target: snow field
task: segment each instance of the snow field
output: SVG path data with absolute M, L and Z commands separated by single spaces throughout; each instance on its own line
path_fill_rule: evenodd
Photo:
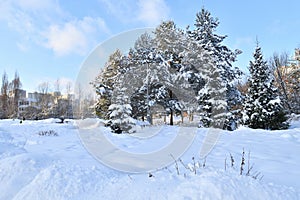
M 206 133 L 208 129 L 199 129 L 194 142 L 181 158 L 182 163 L 177 160 L 179 175 L 177 175 L 176 165 L 172 164 L 163 169 L 151 172 L 151 177 L 147 174 L 132 174 L 116 171 L 105 166 L 99 162 L 84 148 L 78 135 L 78 126 L 73 122 L 65 124 L 57 124 L 54 119 L 39 121 L 25 121 L 21 124 L 16 120 L 0 120 L 0 199 L 28 199 L 32 200 L 43 199 L 161 199 L 262 199 L 300 199 L 300 186 L 299 177 L 300 159 L 298 154 L 300 150 L 300 121 L 293 122 L 289 130 L 281 131 L 274 131 L 254 130 L 242 127 L 233 132 L 224 131 L 215 147 L 205 160 L 200 160 L 197 156 Z M 147 144 L 147 139 L 141 139 L 127 135 L 110 135 L 100 122 L 96 126 L 86 122 L 86 128 L 100 127 L 113 143 L 127 151 L 136 152 L 150 152 L 162 145 L 168 145 L 168 138 L 172 139 L 174 135 L 172 131 L 177 127 L 161 126 L 159 134 L 152 136 Z M 247 170 L 248 154 L 250 149 L 250 165 L 254 164 L 252 173 L 259 172 L 263 175 L 261 180 L 252 178 L 246 175 L 240 176 L 239 171 L 243 148 L 245 152 L 246 164 L 244 174 Z M 38 136 L 39 131 L 46 131 L 51 130 L 57 132 L 58 136 Z M 195 156 L 196 174 L 185 167 L 193 169 L 193 158 Z M 233 169 L 230 165 L 230 154 L 234 157 L 235 161 Z M 225 157 L 227 164 L 225 172 Z

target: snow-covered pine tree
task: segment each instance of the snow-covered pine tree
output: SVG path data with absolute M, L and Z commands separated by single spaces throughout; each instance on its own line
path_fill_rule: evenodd
M 206 9 L 202 8 L 201 12 L 197 13 L 196 18 L 195 26 L 195 30 L 191 31 L 187 31 L 189 37 L 194 38 L 198 43 L 202 47 L 206 50 L 213 53 L 212 58 L 215 62 L 216 66 L 220 71 L 220 75 L 224 84 L 226 88 L 226 97 L 227 106 L 226 111 L 228 112 L 226 118 L 225 129 L 235 129 L 237 123 L 234 119 L 234 113 L 236 112 L 233 108 L 238 104 L 240 104 L 242 99 L 240 94 L 235 85 L 236 80 L 239 78 L 242 73 L 238 68 L 233 68 L 232 64 L 236 59 L 237 55 L 242 52 L 239 50 L 231 51 L 228 47 L 222 44 L 223 40 L 228 36 L 222 36 L 215 34 L 216 28 L 218 27 L 219 23 L 218 19 L 212 17 L 210 12 Z
M 221 70 L 215 64 L 212 55 L 211 57 L 212 51 L 210 54 L 207 50 L 201 49 L 203 48 L 199 46 L 194 48 L 196 54 L 198 58 L 196 59 L 200 64 L 202 62 L 200 72 L 202 77 L 205 81 L 204 87 L 200 89 L 197 95 L 198 97 L 199 108 L 198 109 L 200 112 L 200 122 L 199 127 L 210 127 L 223 129 L 226 117 L 227 102 L 226 101 L 226 89 L 223 81 L 220 74 Z
M 134 48 L 129 51 L 129 63 L 130 68 L 128 72 L 125 74 L 126 84 L 128 90 L 131 94 L 132 113 L 135 118 L 141 117 L 143 121 L 146 116 L 148 121 L 151 125 L 152 121 L 151 107 L 153 100 L 153 94 L 151 94 L 151 86 L 153 78 L 151 78 L 152 74 L 155 73 L 155 69 L 152 69 L 157 61 L 155 60 L 155 56 L 156 52 L 152 37 L 148 33 L 144 33 L 137 39 L 135 43 Z
M 280 100 L 277 89 L 274 85 L 274 79 L 273 74 L 268 66 L 266 61 L 264 61 L 261 49 L 258 43 L 254 53 L 254 61 L 250 61 L 250 65 L 249 69 L 250 73 L 249 84 L 248 92 L 246 96 L 243 111 L 243 123 L 251 128 L 259 129 L 269 129 L 273 130 L 280 129 L 284 129 L 288 128 L 287 118 L 286 118 L 282 103 Z
M 147 108 L 148 104 L 146 94 L 147 96 L 146 88 L 144 88 L 142 87 L 132 94 L 130 101 L 132 106 L 132 117 L 136 119 L 140 118 L 143 121 L 145 121 L 147 114 Z
M 139 116 L 143 117 L 146 113 L 149 122 L 151 123 L 151 107 L 157 104 L 165 108 L 165 111 L 171 114 L 170 124 L 173 124 L 172 115 L 174 111 L 178 108 L 178 101 L 175 94 L 172 93 L 175 80 L 178 73 L 176 69 L 177 62 L 173 62 L 175 55 L 170 49 L 175 49 L 176 43 L 180 43 L 180 39 L 172 37 L 176 34 L 172 32 L 176 30 L 174 22 L 164 22 L 156 28 L 154 40 L 147 34 L 143 34 L 136 42 L 134 48 L 130 50 L 129 55 L 130 61 L 130 70 L 125 75 L 127 80 L 126 83 L 129 88 L 133 86 L 136 87 L 131 98 L 133 104 L 133 116 Z M 167 42 L 172 41 L 170 44 Z
M 182 65 L 180 71 L 180 75 L 189 83 L 193 93 L 193 96 L 197 97 L 195 102 L 191 101 L 187 103 L 185 101 L 185 106 L 192 116 L 195 110 L 201 111 L 201 126 L 208 127 L 211 121 L 210 117 L 210 113 L 211 105 L 205 105 L 204 101 L 208 99 L 208 92 L 207 88 L 204 88 L 205 85 L 210 79 L 212 63 L 212 60 L 208 51 L 198 44 L 198 42 L 194 38 L 190 37 L 186 41 L 186 47 L 184 50 L 182 60 Z M 200 107 L 198 106 L 200 102 Z
M 119 76 L 121 65 L 120 67 L 121 61 L 123 56 L 120 50 L 116 50 L 113 54 L 111 54 L 105 66 L 96 79 L 93 84 L 96 90 L 97 96 L 98 94 L 98 99 L 96 104 L 95 107 L 96 115 L 103 119 L 107 119 L 109 118 L 108 113 L 108 109 L 111 103 L 111 98 L 112 92 L 114 88 L 115 82 L 117 79 L 118 74 Z
M 158 72 L 159 76 L 158 80 L 164 85 L 167 91 L 167 95 L 164 102 L 164 106 L 168 114 L 170 114 L 170 125 L 173 125 L 173 116 L 175 112 L 179 112 L 182 108 L 182 106 L 179 100 L 183 101 L 183 98 L 189 96 L 184 94 L 184 89 L 185 85 L 181 84 L 180 75 L 179 71 L 181 70 L 182 65 L 181 65 L 183 53 L 186 46 L 186 39 L 184 33 L 181 29 L 178 29 L 173 21 L 165 21 L 160 24 L 156 29 L 154 33 L 155 35 L 154 41 L 156 45 L 157 51 L 156 57 L 159 58 L 160 62 L 158 66 L 159 68 Z
M 156 28 L 154 33 L 155 35 L 154 41 L 156 46 L 157 50 L 161 51 L 161 54 L 164 54 L 165 59 L 173 65 L 172 67 L 176 67 L 176 64 L 180 64 L 180 59 L 182 55 L 181 54 L 184 50 L 186 48 L 184 31 L 176 27 L 176 24 L 172 21 L 164 21 Z
M 114 91 L 112 97 L 112 103 L 109 107 L 108 109 L 109 113 L 109 118 L 111 122 L 110 126 L 113 132 L 118 133 L 126 132 L 127 133 L 131 133 L 133 128 L 135 124 L 135 120 L 131 117 L 132 109 L 131 105 L 130 104 L 130 100 L 128 96 L 127 97 L 126 89 L 124 86 L 123 88 L 121 83 L 115 85 Z

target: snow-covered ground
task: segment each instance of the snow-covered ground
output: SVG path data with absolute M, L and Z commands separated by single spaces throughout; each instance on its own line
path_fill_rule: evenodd
M 198 129 L 195 139 L 190 147 L 177 162 L 178 170 L 175 163 L 160 170 L 155 171 L 150 174 L 146 173 L 134 174 L 117 171 L 105 166 L 98 161 L 87 151 L 82 143 L 78 133 L 78 123 L 73 122 L 62 124 L 55 123 L 54 119 L 39 121 L 25 121 L 21 123 L 17 120 L 0 120 L 0 200 L 17 199 L 27 200 L 48 199 L 85 199 L 89 200 L 96 199 L 213 199 L 260 199 L 265 200 L 270 199 L 300 199 L 300 121 L 294 121 L 289 130 L 277 131 L 254 130 L 242 127 L 233 132 L 223 131 L 216 146 L 205 160 L 199 158 L 199 150 L 208 129 Z M 159 133 L 149 140 L 134 138 L 128 135 L 107 135 L 115 145 L 125 150 L 144 153 L 153 150 L 173 139 L 178 127 L 160 126 L 152 129 L 160 129 Z M 245 152 L 245 158 L 244 175 L 240 176 L 240 166 L 243 148 Z M 250 152 L 250 164 L 253 168 L 247 177 L 249 150 Z M 108 130 L 100 122 L 96 125 L 106 134 Z M 50 135 L 40 136 L 41 133 L 47 134 L 51 129 L 57 136 Z M 234 165 L 232 168 L 230 154 L 235 159 Z M 257 175 L 256 180 L 251 176 Z M 196 167 L 196 173 L 192 170 Z

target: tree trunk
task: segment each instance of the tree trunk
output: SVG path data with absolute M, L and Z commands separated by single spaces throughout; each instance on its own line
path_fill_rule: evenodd
M 184 121 L 184 114 L 185 113 L 181 112 L 181 123 L 185 122 Z
M 173 125 L 173 110 L 171 108 L 170 119 L 170 125 Z
M 170 116 L 170 125 L 173 125 L 173 109 L 171 105 L 170 111 L 171 109 Z M 170 94 L 170 99 L 174 98 L 173 97 L 172 91 L 170 89 L 169 96 Z

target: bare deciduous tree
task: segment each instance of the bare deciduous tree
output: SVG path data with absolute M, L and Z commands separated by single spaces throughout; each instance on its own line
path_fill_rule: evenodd
M 279 89 L 280 96 L 283 98 L 285 107 L 287 108 L 289 112 L 291 112 L 291 108 L 289 99 L 288 90 L 286 84 L 287 79 L 288 77 L 288 73 L 289 73 L 287 69 L 288 63 L 288 55 L 289 54 L 285 53 L 280 54 L 274 53 L 269 62 L 269 63 L 272 68 L 274 72 L 276 82 Z
M 51 98 L 49 94 L 49 82 L 43 82 L 38 85 L 38 90 L 40 94 L 38 96 L 38 103 L 41 110 L 42 117 L 45 117 L 49 115 L 49 108 L 51 100 Z
M 1 102 L 0 100 L 1 110 L 2 110 L 0 114 L 1 115 L 0 118 L 7 118 L 8 116 L 7 110 L 8 104 L 8 85 L 9 85 L 7 73 L 5 71 L 2 76 L 2 80 L 1 93 Z

